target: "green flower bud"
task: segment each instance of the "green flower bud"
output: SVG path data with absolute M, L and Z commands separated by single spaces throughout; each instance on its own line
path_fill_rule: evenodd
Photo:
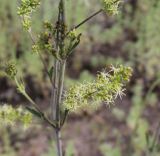
M 16 75 L 17 73 L 16 64 L 12 62 L 8 63 L 7 63 L 5 68 L 5 72 L 9 77 L 13 79 Z
M 103 9 L 107 14 L 112 15 L 118 14 L 118 11 L 119 3 L 122 1 L 118 0 L 105 0 L 101 1 L 103 2 Z
M 36 44 L 32 46 L 32 49 L 33 53 L 39 53 L 40 49 L 38 45 Z
M 24 29 L 28 31 L 30 30 L 31 26 L 31 22 L 30 18 L 24 18 L 23 22 L 22 23 Z
M 69 32 L 68 37 L 72 39 L 78 38 L 77 37 L 78 35 L 75 29 L 73 29 L 73 30 Z

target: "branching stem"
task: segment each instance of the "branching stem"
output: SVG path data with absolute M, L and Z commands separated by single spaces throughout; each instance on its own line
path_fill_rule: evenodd
M 57 58 L 54 62 L 54 70 L 55 68 L 54 74 L 52 88 L 52 105 L 53 119 L 57 120 L 56 121 L 56 127 L 57 127 L 55 131 L 56 140 L 57 154 L 59 156 L 63 156 L 62 144 L 60 128 L 61 124 L 61 115 L 60 110 L 62 98 L 63 89 L 64 79 L 65 68 L 66 64 L 66 60 L 65 59 L 57 60 Z M 57 25 L 56 44 L 57 51 L 59 54 L 63 54 L 65 52 L 64 50 L 64 46 L 65 28 L 65 11 L 64 0 L 60 0 L 59 5 L 59 9 Z

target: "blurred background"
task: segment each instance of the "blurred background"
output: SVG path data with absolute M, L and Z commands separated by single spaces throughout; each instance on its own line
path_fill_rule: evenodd
M 159 124 L 160 122 L 160 0 L 127 0 L 120 9 L 121 11 L 118 16 L 110 17 L 104 14 L 99 15 L 78 30 L 83 33 L 81 44 L 72 55 L 69 60 L 67 66 L 65 86 L 67 88 L 71 85 L 77 82 L 92 81 L 97 73 L 99 71 L 111 64 L 116 65 L 121 64 L 131 66 L 134 70 L 132 78 L 127 87 L 126 95 L 122 100 L 118 99 L 115 105 L 110 107 L 103 106 L 97 110 L 86 110 L 82 111 L 77 114 L 71 114 L 67 121 L 67 123 L 64 127 L 62 136 L 66 150 L 66 156 L 160 156 L 159 136 L 160 130 Z M 18 65 L 19 75 L 23 76 L 27 85 L 27 91 L 32 98 L 39 103 L 41 107 L 47 111 L 47 107 L 49 103 L 50 91 L 50 85 L 46 77 L 41 63 L 36 55 L 32 53 L 31 47 L 32 43 L 28 35 L 22 28 L 17 12 L 18 1 L 14 0 L 0 0 L 0 61 L 1 63 L 7 60 L 16 60 Z M 52 138 L 53 132 L 46 125 L 37 123 L 40 121 L 33 121 L 33 124 L 26 130 L 19 126 L 7 127 L 0 125 L 0 156 L 56 156 Z M 100 8 L 100 2 L 97 0 L 66 0 L 66 8 L 68 25 L 72 27 Z M 33 15 L 33 29 L 36 34 L 42 30 L 42 19 L 55 22 L 57 17 L 57 10 L 58 0 L 43 0 L 40 9 Z M 17 92 L 15 84 L 1 74 L 0 77 L 0 104 L 8 103 L 15 106 L 28 103 L 25 98 Z M 49 64 L 53 61 L 45 55 L 46 62 Z

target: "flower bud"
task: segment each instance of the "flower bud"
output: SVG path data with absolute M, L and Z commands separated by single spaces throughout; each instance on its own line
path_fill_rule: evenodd
M 9 63 L 7 63 L 5 68 L 5 72 L 9 77 L 14 78 L 15 77 L 17 73 L 16 64 L 11 62 Z
M 107 14 L 112 15 L 118 14 L 118 9 L 120 1 L 121 0 L 103 0 L 103 9 Z

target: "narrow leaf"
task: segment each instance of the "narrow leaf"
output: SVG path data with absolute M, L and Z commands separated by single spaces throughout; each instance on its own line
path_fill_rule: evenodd
M 42 116 L 42 113 L 41 113 L 34 109 L 29 107 L 26 107 L 27 110 L 34 115 L 39 118 L 43 117 Z

